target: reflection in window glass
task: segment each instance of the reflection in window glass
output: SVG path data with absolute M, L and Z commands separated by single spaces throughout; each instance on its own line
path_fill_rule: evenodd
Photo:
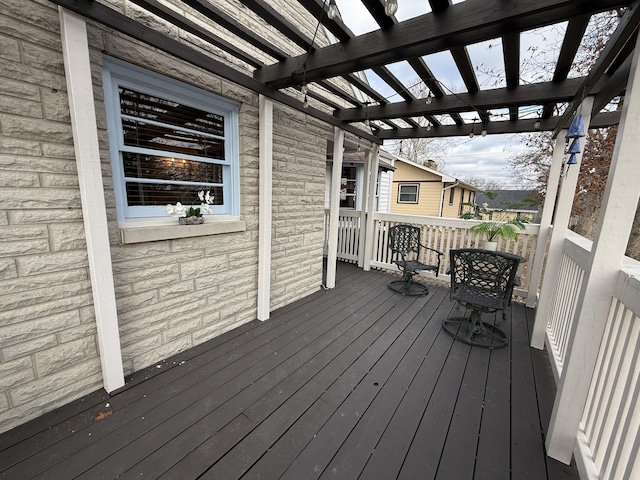
M 163 157 L 127 152 L 123 152 L 123 162 L 125 177 L 193 182 L 214 183 L 223 183 L 223 165 L 189 160 L 177 157 Z
M 215 159 L 224 159 L 224 140 L 208 137 L 191 132 L 146 123 L 123 117 L 122 121 L 124 141 L 124 145 L 150 149 L 163 150 L 170 152 L 200 156 Z
M 221 205 L 223 197 L 223 187 L 212 187 L 205 185 L 186 185 L 164 184 L 132 182 L 127 182 L 126 186 L 128 202 L 132 206 L 165 206 L 168 204 L 174 204 L 178 202 L 188 206 L 192 205 L 199 206 L 200 202 L 194 192 L 207 189 L 214 198 L 213 205 Z
M 119 87 L 121 113 L 124 115 L 157 122 L 169 125 L 181 127 L 191 130 L 204 132 L 224 137 L 225 133 L 224 122 L 224 116 L 183 105 L 175 101 L 165 99 L 152 95 L 139 92 L 129 88 Z

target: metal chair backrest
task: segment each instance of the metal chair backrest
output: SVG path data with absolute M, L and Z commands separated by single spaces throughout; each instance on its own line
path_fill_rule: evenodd
M 415 253 L 417 257 L 420 252 L 420 228 L 411 225 L 403 224 L 390 227 L 388 246 L 392 253 L 392 260 L 395 260 L 400 253 L 402 260 L 410 253 Z
M 522 258 L 508 253 L 478 249 L 458 249 L 450 251 L 451 297 L 456 300 L 458 290 L 464 290 L 466 298 L 470 298 L 468 293 L 472 292 L 472 297 L 479 306 L 486 306 L 500 304 L 497 308 L 506 308 L 509 303 L 513 288 L 518 265 Z

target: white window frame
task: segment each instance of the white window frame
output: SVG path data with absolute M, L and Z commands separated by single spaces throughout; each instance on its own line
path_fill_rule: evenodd
M 402 183 L 398 185 L 398 203 L 407 204 L 418 204 L 419 200 L 419 196 L 420 184 L 418 183 Z M 413 195 L 414 193 L 412 192 L 408 194 L 402 192 L 403 187 L 415 187 L 415 201 L 401 200 L 401 195 Z
M 356 167 L 356 176 L 354 180 L 356 182 L 354 194 L 349 194 L 350 196 L 354 196 L 354 208 L 340 207 L 342 209 L 359 211 L 363 209 L 362 200 L 365 177 L 364 176 L 364 164 L 357 162 L 348 162 L 343 163 L 343 167 Z M 330 190 L 331 182 L 333 181 L 331 163 L 328 162 L 326 166 L 326 178 L 327 180 L 325 186 L 325 208 L 330 208 Z M 337 180 L 342 181 L 342 177 Z
M 238 116 L 239 104 L 211 93 L 118 60 L 105 57 L 103 65 L 103 82 L 114 187 L 118 223 L 141 220 L 167 217 L 166 206 L 128 206 L 122 160 L 122 150 L 166 156 L 166 152 L 144 148 L 124 147 L 118 89 L 120 85 L 223 116 L 225 124 L 225 160 L 212 162 L 223 165 L 223 205 L 212 206 L 214 215 L 206 216 L 214 221 L 217 217 L 226 220 L 239 217 L 240 207 L 239 182 L 239 147 Z M 202 161 L 202 157 L 191 157 L 196 160 Z M 188 159 L 190 155 L 181 155 Z

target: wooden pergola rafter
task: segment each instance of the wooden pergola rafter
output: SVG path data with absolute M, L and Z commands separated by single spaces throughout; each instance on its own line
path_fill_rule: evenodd
M 360 0 L 381 28 L 357 37 L 339 17 L 328 19 L 328 5 L 322 0 L 293 0 L 310 15 L 305 20 L 307 28 L 286 16 L 270 0 L 240 0 L 247 14 L 270 27 L 289 47 L 275 45 L 266 35 L 248 28 L 241 20 L 206 0 L 174 0 L 175 9 L 157 0 L 129 0 L 140 8 L 199 39 L 238 61 L 236 68 L 189 44 L 178 41 L 112 9 L 109 5 L 89 0 L 50 0 L 68 9 L 124 33 L 284 104 L 308 113 L 343 129 L 378 143 L 386 139 L 467 135 L 473 124 L 462 115 L 472 113 L 489 133 L 527 132 L 537 129 L 557 132 L 566 125 L 575 107 L 585 95 L 597 95 L 591 127 L 606 126 L 616 122 L 617 113 L 599 113 L 614 97 L 624 94 L 639 20 L 637 1 L 623 0 L 539 0 L 533 3 L 498 0 L 469 0 L 454 5 L 448 0 L 428 0 L 432 12 L 401 22 L 384 14 L 384 0 Z M 552 81 L 529 84 L 522 83 L 520 68 L 520 37 L 522 32 L 568 21 Z M 625 15 L 589 74 L 582 78 L 569 78 L 571 68 L 590 20 L 596 13 L 626 7 Z M 478 42 L 497 39 L 502 42 L 505 88 L 484 89 L 480 86 L 467 47 Z M 450 52 L 467 92 L 452 93 L 433 73 L 425 59 L 427 55 L 444 51 Z M 433 100 L 429 104 L 412 93 L 408 79 L 399 79 L 388 66 L 404 60 L 429 90 Z M 377 90 L 362 73 L 370 69 L 395 93 L 390 97 Z M 303 110 L 300 89 L 303 83 L 309 86 L 307 96 L 314 101 L 312 107 Z M 309 33 L 309 23 L 319 22 L 325 30 L 317 39 Z M 209 29 L 191 19 L 199 15 L 225 31 Z M 540 122 L 532 118 L 521 118 L 520 111 L 538 109 Z M 497 120 L 491 111 L 508 109 L 508 118 Z M 362 126 L 365 120 L 376 121 L 369 129 Z

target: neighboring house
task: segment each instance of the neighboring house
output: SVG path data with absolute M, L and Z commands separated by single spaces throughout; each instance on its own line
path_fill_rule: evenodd
M 484 192 L 478 192 L 476 199 L 476 204 L 479 209 L 483 209 L 489 212 L 488 217 L 492 218 L 492 212 L 500 211 L 500 219 L 509 220 L 516 218 L 525 218 L 529 221 L 534 223 L 539 221 L 539 205 L 535 200 L 536 191 L 532 190 L 490 190 L 488 195 Z M 492 199 L 488 196 L 495 197 Z
M 391 213 L 405 214 L 451 218 L 457 218 L 468 209 L 467 203 L 474 204 L 477 189 L 470 185 L 463 182 L 456 178 L 431 168 L 398 158 L 395 163 L 391 193 Z

